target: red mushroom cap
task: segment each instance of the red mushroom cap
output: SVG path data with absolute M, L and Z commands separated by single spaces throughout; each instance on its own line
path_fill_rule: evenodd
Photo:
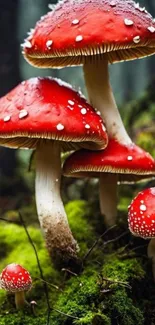
M 78 148 L 82 147 L 99 149 L 104 148 L 107 144 L 108 139 L 103 122 L 101 118 L 79 93 L 75 91 L 61 81 L 50 78 L 34 78 L 23 82 L 6 95 L 0 99 L 0 145 L 11 147 L 35 148 L 40 139 L 49 139 L 58 140 L 63 142 L 73 143 L 73 147 L 76 142 L 78 142 Z
M 5 267 L 2 272 L 0 276 L 0 287 L 5 290 L 10 292 L 25 291 L 30 290 L 32 286 L 32 280 L 30 275 L 28 271 L 20 265 L 18 264 L 12 263 Z
M 114 139 L 110 139 L 107 148 L 103 151 L 98 151 L 80 150 L 75 152 L 69 156 L 66 160 L 64 164 L 63 171 L 66 176 L 77 177 L 84 177 L 82 176 L 91 177 L 99 177 L 101 173 L 111 173 L 118 174 L 118 180 L 121 182 L 132 182 L 136 180 L 140 180 L 144 178 L 148 178 L 153 175 L 155 176 L 155 162 L 151 155 L 143 150 L 139 147 L 134 144 L 127 145 L 123 145 L 118 142 Z
M 150 238 L 155 237 L 155 188 L 150 188 L 140 192 L 133 200 L 130 205 L 128 209 L 128 222 L 130 231 L 136 236 L 142 237 L 145 238 Z
M 24 54 L 26 59 L 32 64 L 36 66 L 49 67 L 58 67 L 76 65 L 82 64 L 86 60 L 86 56 L 99 55 L 106 52 L 109 62 L 114 62 L 134 59 L 150 55 L 155 53 L 155 24 L 151 15 L 132 0 L 83 0 L 79 1 L 65 0 L 59 2 L 55 7 L 55 9 L 42 18 L 36 25 L 35 28 L 24 44 Z

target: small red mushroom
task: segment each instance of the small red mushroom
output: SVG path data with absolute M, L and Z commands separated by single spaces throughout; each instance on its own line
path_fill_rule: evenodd
M 152 259 L 152 268 L 154 280 L 155 280 L 155 186 L 154 188 L 150 188 L 140 192 L 138 194 L 133 200 L 130 205 L 128 209 L 128 220 L 129 228 L 133 235 L 144 238 L 145 239 L 151 238 L 150 242 L 149 243 L 147 252 L 148 256 L 148 257 Z
M 0 276 L 0 287 L 5 290 L 11 293 L 15 293 L 15 300 L 16 308 L 18 309 L 22 309 L 26 301 L 25 300 L 25 291 L 27 291 L 31 289 L 32 285 L 32 280 L 30 275 L 28 271 L 20 265 L 15 263 L 14 263 L 7 265 L 3 270 Z
M 144 239 L 153 238 L 155 237 L 155 188 L 150 188 L 140 192 L 133 200 L 130 205 L 128 209 L 128 222 L 130 231 L 136 236 L 144 238 Z

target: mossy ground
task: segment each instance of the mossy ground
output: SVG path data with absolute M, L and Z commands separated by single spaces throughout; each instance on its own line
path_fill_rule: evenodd
M 28 230 L 32 239 L 35 244 L 44 275 L 45 279 L 48 283 L 49 296 L 49 300 L 51 308 L 50 319 L 50 325 L 92 325 L 109 325 L 113 324 L 126 325 L 151 325 L 151 316 L 148 317 L 148 307 L 151 308 L 151 301 L 149 295 L 148 288 L 153 286 L 150 269 L 148 276 L 149 263 L 145 255 L 145 248 L 138 250 L 138 255 L 134 250 L 136 246 L 140 246 L 144 244 L 126 234 L 121 238 L 120 236 L 127 226 L 122 226 L 122 220 L 119 227 L 109 232 L 102 241 L 101 238 L 96 246 L 84 262 L 81 274 L 77 275 L 69 276 L 68 272 L 59 272 L 54 269 L 46 251 L 39 226 L 35 220 L 34 225 L 28 226 Z M 43 325 L 47 324 L 47 303 L 43 283 L 41 279 L 33 248 L 29 242 L 23 226 L 17 224 L 0 221 L 0 237 L 1 245 L 0 254 L 1 258 L 0 263 L 0 270 L 9 263 L 16 262 L 21 264 L 29 270 L 33 279 L 33 288 L 27 295 L 28 302 L 34 300 L 38 303 L 35 309 L 35 317 L 32 313 L 30 308 L 26 306 L 22 314 L 16 311 L 14 303 L 14 297 L 6 294 L 2 289 L 0 292 L 0 325 L 6 324 L 13 325 L 26 325 L 28 324 Z M 70 225 L 75 236 L 79 243 L 81 250 L 81 260 L 98 237 L 97 230 L 89 220 L 94 217 L 95 213 L 87 202 L 78 200 L 70 202 L 66 205 L 66 209 L 69 219 Z M 18 213 L 12 212 L 4 215 L 10 220 L 12 215 L 18 223 Z M 104 246 L 104 240 L 116 238 L 116 240 Z

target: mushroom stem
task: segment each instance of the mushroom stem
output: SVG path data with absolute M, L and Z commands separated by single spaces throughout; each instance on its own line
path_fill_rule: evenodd
M 155 238 L 152 238 L 149 243 L 148 246 L 147 250 L 147 254 L 150 259 L 152 259 L 152 271 L 154 280 L 155 282 Z
M 104 58 L 95 60 L 87 60 L 83 67 L 84 71 L 84 75 L 87 89 L 89 100 L 93 107 L 100 111 L 103 118 L 105 122 L 108 134 L 112 138 L 114 138 L 123 144 L 129 144 L 132 142 L 126 131 L 119 113 L 113 94 L 110 84 L 109 78 L 108 65 L 108 61 L 106 55 L 104 55 Z
M 26 300 L 25 299 L 25 295 L 24 291 L 17 291 L 19 292 L 15 292 L 15 304 L 17 309 L 19 310 L 23 308 L 25 304 Z
M 99 181 L 100 201 L 100 206 L 101 214 L 105 215 L 104 216 L 105 224 L 108 226 L 112 226 L 114 225 L 116 221 L 117 211 L 117 178 L 118 178 L 116 174 L 112 174 L 106 173 L 108 174 L 102 173 L 101 173 Z
M 102 55 L 102 59 L 92 60 L 87 60 L 83 67 L 84 71 L 84 74 L 89 100 L 93 107 L 99 110 L 105 122 L 108 134 L 110 138 L 114 138 L 119 142 L 123 144 L 128 145 L 132 143 L 132 142 L 126 131 L 117 107 L 111 87 L 109 77 L 108 64 L 108 60 L 105 53 L 104 58 Z M 116 196 L 116 191 L 117 179 L 113 180 L 109 187 L 107 183 L 104 184 L 104 179 L 101 179 L 100 200 L 101 211 L 105 216 L 105 221 L 108 227 L 115 224 L 117 203 Z
M 46 242 L 47 247 L 49 254 L 55 258 L 63 258 L 65 260 L 69 258 L 76 257 L 77 248 L 77 244 L 72 235 L 68 222 L 66 213 L 62 201 L 60 192 L 61 172 L 60 148 L 59 144 L 55 141 L 42 140 L 39 144 L 37 148 L 36 161 L 36 203 L 40 225 L 43 230 Z

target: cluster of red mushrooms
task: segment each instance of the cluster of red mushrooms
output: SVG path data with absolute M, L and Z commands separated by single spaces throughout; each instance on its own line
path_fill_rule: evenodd
M 60 193 L 61 175 L 73 177 L 99 177 L 101 212 L 104 216 L 105 224 L 109 226 L 115 224 L 117 213 L 117 184 L 121 182 L 130 183 L 155 177 L 155 161 L 149 154 L 133 143 L 126 131 L 119 113 L 109 81 L 108 64 L 146 57 L 155 53 L 155 21 L 147 11 L 132 0 L 62 0 L 55 6 L 50 7 L 51 11 L 41 19 L 30 33 L 23 46 L 23 53 L 26 60 L 34 66 L 42 68 L 60 68 L 71 66 L 83 65 L 84 76 L 89 102 L 69 85 L 58 79 L 48 78 L 33 78 L 23 82 L 5 96 L 0 99 L 0 145 L 15 148 L 36 149 L 36 203 L 39 220 L 50 256 L 61 256 L 64 260 L 77 259 L 78 245 L 71 232 Z M 129 228 L 134 234 L 146 238 L 155 237 L 155 206 L 154 202 L 155 190 L 151 189 L 141 192 L 129 208 Z M 75 150 L 61 167 L 61 151 L 68 151 Z M 151 244 L 147 254 L 152 257 L 153 248 Z

